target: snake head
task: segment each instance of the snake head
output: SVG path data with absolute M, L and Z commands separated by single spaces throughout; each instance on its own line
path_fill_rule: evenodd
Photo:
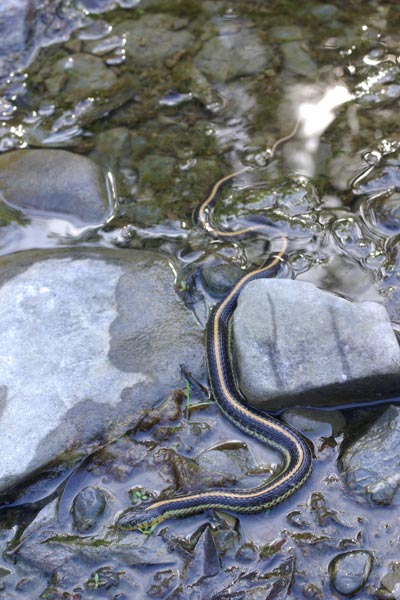
M 153 518 L 142 509 L 144 508 L 138 508 L 134 507 L 127 510 L 119 517 L 116 523 L 116 528 L 127 531 L 138 531 L 143 534 L 147 535 L 151 535 L 161 520 L 163 518 Z

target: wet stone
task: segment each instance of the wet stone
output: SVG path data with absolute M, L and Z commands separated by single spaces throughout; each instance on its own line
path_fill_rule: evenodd
M 379 234 L 389 236 L 398 235 L 400 232 L 400 192 L 395 192 L 393 193 L 385 193 L 384 195 L 367 199 L 363 204 L 363 212 L 364 216 L 367 221 L 369 226 Z
M 96 139 L 96 147 L 91 156 L 95 161 L 108 166 L 112 165 L 114 167 L 120 165 L 125 157 L 130 156 L 131 149 L 129 129 L 123 127 L 110 129 L 105 132 L 100 132 Z
M 377 594 L 377 598 L 381 599 L 386 599 L 390 598 L 391 600 L 396 598 L 395 594 L 400 590 L 400 561 L 391 561 L 388 566 L 388 569 L 381 579 L 381 587 Z
M 190 48 L 194 42 L 193 36 L 190 32 L 183 28 L 176 28 L 177 19 L 172 16 L 164 14 L 147 14 L 136 20 L 128 20 L 118 25 L 114 29 L 114 34 L 124 36 L 126 43 L 125 47 L 128 58 L 133 61 L 133 66 L 141 68 L 161 66 L 166 59 L 176 53 Z
M 279 279 L 263 279 L 249 283 L 242 291 L 233 318 L 233 345 L 240 387 L 248 401 L 254 405 L 267 410 L 276 410 L 292 406 L 324 406 L 366 400 L 396 393 L 400 382 L 400 350 L 386 311 L 383 306 L 370 302 L 353 303 L 317 288 L 306 282 Z
M 0 6 L 0 57 L 4 56 L 11 53 L 21 53 L 25 48 L 25 44 L 28 38 L 29 30 L 28 18 L 33 14 L 33 2 L 24 0 L 9 0 Z
M 245 476 L 249 470 L 256 469 L 257 464 L 253 456 L 247 447 L 243 447 L 232 448 L 210 449 L 200 454 L 196 460 L 201 470 L 211 473 L 220 473 L 237 480 Z
M 320 204 L 320 200 L 316 189 L 310 181 L 303 177 L 299 177 L 291 176 L 265 189 L 245 190 L 238 195 L 243 206 L 242 213 L 245 218 L 248 216 L 266 216 L 272 220 L 281 220 L 285 222 L 286 226 L 292 222 L 297 235 L 301 234 L 301 229 L 306 223 L 310 227 L 311 221 L 315 221 L 313 213 Z
M 115 4 L 115 0 L 79 0 L 79 6 L 94 14 L 103 12 L 112 8 Z
M 54 150 L 19 150 L 0 155 L 0 190 L 2 199 L 8 204 L 26 212 L 37 211 L 44 213 L 55 213 L 68 216 L 70 220 L 87 224 L 101 224 L 109 214 L 111 209 L 104 176 L 100 168 L 91 160 L 83 156 L 62 150 Z
M 283 412 L 283 417 L 286 422 L 294 428 L 310 438 L 331 437 L 335 437 L 343 433 L 346 423 L 346 419 L 340 411 L 320 411 L 311 409 L 299 408 L 293 408 Z
M 215 266 L 205 267 L 201 270 L 201 279 L 203 284 L 209 293 L 217 297 L 222 296 L 228 293 L 239 279 L 243 276 L 243 271 L 239 266 L 231 264 L 223 264 Z
M 346 596 L 350 596 L 356 593 L 362 589 L 367 581 L 371 570 L 373 561 L 372 556 L 369 552 L 363 551 L 355 551 L 337 555 L 329 564 L 329 572 L 333 588 L 338 592 Z
M 197 581 L 203 578 L 213 577 L 218 574 L 221 568 L 212 530 L 210 526 L 207 526 L 201 535 L 195 547 L 192 561 L 189 568 L 188 579 L 188 583 L 192 580 Z
M 312 583 L 308 583 L 303 585 L 301 589 L 303 596 L 306 600 L 324 600 L 324 597 L 323 592 L 319 587 Z
M 364 194 L 371 197 L 384 192 L 392 192 L 398 189 L 400 184 L 400 150 L 395 153 L 382 157 L 378 161 L 375 157 L 367 155 L 368 160 L 364 170 L 359 173 L 352 186 L 352 192 L 357 195 Z
M 147 589 L 147 596 L 150 598 L 164 598 L 168 595 L 173 593 L 179 582 L 178 573 L 176 569 L 165 569 L 157 571 L 154 577 L 152 585 Z
M 165 156 L 154 153 L 148 156 L 147 156 L 137 163 L 137 168 L 139 172 L 139 184 L 141 188 L 145 188 L 148 186 L 160 191 L 164 190 L 172 178 L 177 165 L 177 160 L 173 157 Z
M 243 24 L 232 30 L 220 31 L 218 35 L 207 41 L 195 59 L 196 66 L 209 78 L 213 81 L 222 82 L 233 80 L 241 76 L 255 75 L 266 69 L 273 55 L 272 51 L 269 47 L 262 44 L 257 38 L 256 31 L 250 27 Z
M 344 450 L 340 463 L 342 476 L 347 486 L 351 492 L 364 497 L 375 504 L 386 504 L 399 503 L 398 494 L 400 483 L 400 458 L 398 452 L 400 444 L 400 408 L 392 405 L 371 425 L 365 433 Z
M 0 434 L 1 444 L 0 465 L 0 491 L 6 491 L 43 466 L 66 457 L 73 450 L 72 457 L 89 452 L 122 434 L 139 419 L 145 409 L 161 402 L 170 391 L 181 384 L 180 363 L 190 364 L 193 375 L 199 378 L 203 377 L 204 355 L 201 330 L 174 291 L 174 267 L 167 259 L 151 253 L 77 249 L 71 250 L 12 255 L 1 260 L 0 299 L 2 314 L 0 329 Z
M 397 288 L 390 293 L 386 299 L 385 305 L 389 315 L 392 322 L 397 322 L 395 323 L 400 324 L 400 290 Z
M 288 41 L 301 40 L 304 38 L 304 31 L 300 27 L 296 26 L 277 26 L 270 29 L 269 33 L 272 39 L 276 40 L 280 42 Z
M 317 69 L 317 65 L 309 55 L 303 48 L 301 43 L 296 41 L 292 41 L 282 44 L 281 48 L 284 56 L 284 65 L 285 69 L 293 73 L 309 77 L 315 76 Z
M 323 22 L 331 22 L 334 18 L 338 16 L 339 11 L 338 7 L 331 4 L 319 3 L 313 7 L 311 11 L 312 15 L 318 19 Z
M 179 63 L 174 70 L 174 77 L 178 84 L 183 89 L 189 89 L 192 96 L 197 99 L 205 106 L 210 106 L 219 100 L 219 96 L 210 84 L 204 74 L 196 67 L 191 63 Z
M 382 105 L 388 102 L 396 100 L 400 95 L 400 90 L 399 79 L 400 71 L 399 67 L 388 62 L 384 66 L 380 64 L 371 68 L 371 73 L 369 77 L 369 85 L 366 87 L 364 82 L 360 83 L 356 88 L 356 99 L 360 105 L 371 107 Z
M 45 81 L 48 91 L 52 94 L 59 94 L 62 90 L 65 100 L 70 101 L 77 101 L 94 94 L 111 90 L 117 84 L 117 78 L 113 71 L 109 69 L 101 58 L 88 54 L 82 53 L 60 59 L 53 65 L 51 75 Z
M 72 506 L 72 516 L 75 528 L 82 533 L 87 531 L 93 528 L 103 513 L 107 505 L 107 499 L 104 490 L 94 487 L 88 486 L 80 491 L 74 499 Z

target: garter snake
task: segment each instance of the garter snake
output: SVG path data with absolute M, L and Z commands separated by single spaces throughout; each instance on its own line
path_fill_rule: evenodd
M 249 489 L 240 489 L 232 491 L 219 489 L 200 492 L 154 502 L 146 506 L 128 509 L 117 522 L 117 526 L 124 529 L 137 529 L 143 533 L 151 533 L 156 526 L 166 519 L 184 517 L 215 508 L 231 510 L 238 513 L 255 513 L 272 508 L 286 499 L 301 487 L 311 473 L 312 463 L 312 454 L 307 441 L 291 427 L 254 408 L 248 406 L 237 386 L 229 354 L 229 322 L 241 291 L 249 282 L 261 278 L 272 277 L 279 271 L 281 260 L 287 246 L 286 238 L 281 238 L 281 248 L 269 261 L 266 265 L 250 272 L 243 276 L 226 297 L 212 312 L 207 324 L 206 333 L 207 364 L 212 393 L 219 408 L 226 417 L 245 433 L 278 450 L 284 458 L 284 467 L 278 475 L 257 488 Z M 222 185 L 250 168 L 244 167 L 216 181 L 207 198 L 202 202 L 197 211 L 197 218 L 205 230 L 219 237 L 230 237 L 261 230 L 262 226 L 258 224 L 234 231 L 218 230 L 209 220 L 209 212 L 217 197 Z M 291 136 L 287 136 L 276 142 L 271 151 L 272 157 L 278 144 Z

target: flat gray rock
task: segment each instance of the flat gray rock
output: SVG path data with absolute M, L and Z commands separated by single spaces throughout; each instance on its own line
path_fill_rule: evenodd
M 46 86 L 50 93 L 62 93 L 64 98 L 68 101 L 72 102 L 76 102 L 91 95 L 110 92 L 112 88 L 116 87 L 117 82 L 117 78 L 113 71 L 109 69 L 102 59 L 99 57 L 84 53 L 76 53 L 72 56 L 64 57 L 55 62 L 52 68 L 52 76 L 45 81 Z
M 12 52 L 19 52 L 23 50 L 29 34 L 29 30 L 28 19 L 29 13 L 33 13 L 33 3 L 29 0 L 7 0 L 0 8 L 0 57 Z
M 346 447 L 340 461 L 342 476 L 349 490 L 353 493 L 366 499 L 375 504 L 392 504 L 396 496 L 395 505 L 400 503 L 398 491 L 400 487 L 400 459 L 398 451 L 400 444 L 400 410 L 398 406 L 391 405 L 359 438 Z
M 177 27 L 178 19 L 171 15 L 163 14 L 144 14 L 140 19 L 134 20 L 126 20 L 114 27 L 114 34 L 123 36 L 126 41 L 125 49 L 128 57 L 133 61 L 133 65 L 140 68 L 147 67 L 156 67 L 162 65 L 164 61 L 175 54 L 191 47 L 195 40 L 193 35 L 184 27 Z
M 371 553 L 363 550 L 356 550 L 339 554 L 329 563 L 329 572 L 332 586 L 336 591 L 345 596 L 352 596 L 363 588 L 367 581 L 373 564 L 373 557 Z
M 258 39 L 254 27 L 242 25 L 238 28 L 236 24 L 232 31 L 228 24 L 225 31 L 221 29 L 216 36 L 206 41 L 195 59 L 195 65 L 208 77 L 213 81 L 222 82 L 229 81 L 241 76 L 248 76 L 257 74 L 266 69 L 272 58 L 273 54 L 271 48 L 262 44 Z
M 267 410 L 276 410 L 295 405 L 332 405 L 372 399 L 392 394 L 397 395 L 400 382 L 400 349 L 394 334 L 385 307 L 372 302 L 353 303 L 324 291 L 306 282 L 278 279 L 266 279 L 250 282 L 242 291 L 233 320 L 235 358 L 241 390 L 250 403 Z
M 201 330 L 174 291 L 174 268 L 167 259 L 151 253 L 98 250 L 76 250 L 16 254 L 0 259 L 0 304 L 2 317 L 0 323 L 0 491 L 8 491 L 32 473 L 57 460 L 64 453 L 71 451 L 84 454 L 123 433 L 138 420 L 143 410 L 160 402 L 169 391 L 182 385 L 179 363 L 189 364 L 194 375 L 203 376 L 204 354 Z
M 11 205 L 26 212 L 37 211 L 69 216 L 69 220 L 79 223 L 88 224 L 101 224 L 111 211 L 110 202 L 107 191 L 105 177 L 98 165 L 89 158 L 63 150 L 50 149 L 18 150 L 0 155 L 0 191 L 2 200 Z

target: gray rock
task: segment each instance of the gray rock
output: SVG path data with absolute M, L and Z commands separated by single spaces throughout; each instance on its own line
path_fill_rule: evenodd
M 358 551 L 348 552 L 337 555 L 329 564 L 329 571 L 332 585 L 337 592 L 346 596 L 350 596 L 362 589 L 368 579 L 373 563 L 372 555 L 367 551 Z
M 391 504 L 400 485 L 400 458 L 398 452 L 400 444 L 400 408 L 391 405 L 366 432 L 344 450 L 340 463 L 343 479 L 351 492 L 365 497 L 375 504 Z
M 180 51 L 187 49 L 194 43 L 194 37 L 190 32 L 183 28 L 177 27 L 177 19 L 170 15 L 164 14 L 147 14 L 136 20 L 127 20 L 114 27 L 114 35 L 123 35 L 126 40 L 125 50 L 126 48 L 127 57 L 132 61 L 132 66 L 141 68 L 161 66 L 163 62 L 169 57 Z
M 315 439 L 316 442 L 322 438 L 336 437 L 344 432 L 346 420 L 342 413 L 338 410 L 327 411 L 301 408 L 293 408 L 283 412 L 283 419 L 296 430 L 300 431 L 310 439 Z
M 110 10 L 115 7 L 115 0 L 80 0 L 79 6 L 83 8 L 89 12 L 95 14 L 104 12 Z
M 105 491 L 97 487 L 87 486 L 78 492 L 73 501 L 71 512 L 75 528 L 81 533 L 88 531 L 94 527 L 105 510 L 107 503 L 107 495 Z
M 0 76 L 6 75 L 11 72 L 15 73 L 26 68 L 37 54 L 41 46 L 47 46 L 51 44 L 67 40 L 72 31 L 80 27 L 87 17 L 75 5 L 76 3 L 64 3 L 59 0 L 8 0 L 0 2 Z
M 328 22 L 332 27 L 332 20 L 338 16 L 339 11 L 338 7 L 331 4 L 319 3 L 313 7 L 310 11 L 312 15 L 318 19 L 323 22 Z
M 357 99 L 357 103 L 365 107 L 374 107 L 385 106 L 389 99 L 393 102 L 400 97 L 400 92 L 399 78 L 400 72 L 399 66 L 388 63 L 379 70 L 375 66 L 375 72 L 371 76 L 371 84 L 366 88 L 359 84 L 355 86 L 355 91 Z
M 284 65 L 285 69 L 293 73 L 307 77 L 314 77 L 317 71 L 317 65 L 309 55 L 303 48 L 300 42 L 296 41 L 292 41 L 282 44 L 281 48 L 284 56 Z
M 97 93 L 109 91 L 117 84 L 117 78 L 113 71 L 109 69 L 101 58 L 85 53 L 77 53 L 72 56 L 62 58 L 55 63 L 52 68 L 52 75 L 45 80 L 46 87 L 50 93 L 54 94 L 63 93 L 64 101 L 77 101 Z
M 262 408 L 275 410 L 294 405 L 309 405 L 324 406 L 380 397 L 384 394 L 398 393 L 400 379 L 400 350 L 385 309 L 380 305 L 371 302 L 353 303 L 318 289 L 309 283 L 280 279 L 251 281 L 241 293 L 233 321 L 234 335 L 234 348 L 240 386 L 249 402 Z
M 252 75 L 260 73 L 268 66 L 273 54 L 271 49 L 263 45 L 257 38 L 255 30 L 250 27 L 244 25 L 233 30 L 222 31 L 220 34 L 207 41 L 195 59 L 196 66 L 208 77 L 213 81 L 222 82 L 231 80 L 241 76 Z
M 202 332 L 176 295 L 174 289 L 174 270 L 168 259 L 149 253 L 84 250 L 12 254 L 0 261 L 0 304 L 2 311 L 0 330 L 0 491 L 6 491 L 29 475 L 57 459 L 65 452 L 85 453 L 122 434 L 139 419 L 143 410 L 162 400 L 169 391 L 180 384 L 180 363 L 189 364 L 195 377 L 202 377 L 204 358 Z
M 358 196 L 365 195 L 372 197 L 376 196 L 381 193 L 393 191 L 397 190 L 400 185 L 400 149 L 388 156 L 384 156 L 372 170 L 368 164 L 366 165 L 364 160 L 359 166 L 359 175 L 352 186 L 352 193 Z
M 46 573 L 53 573 L 62 566 L 64 572 L 69 570 L 68 564 L 72 569 L 71 575 L 77 575 L 77 564 L 87 561 L 92 564 L 98 564 L 116 560 L 119 564 L 136 565 L 170 565 L 174 563 L 175 557 L 171 557 L 168 547 L 159 543 L 159 539 L 155 536 L 147 539 L 143 536 L 134 532 L 123 535 L 110 529 L 106 533 L 105 537 L 87 535 L 83 536 L 74 535 L 61 529 L 57 517 L 56 505 L 58 501 L 54 500 L 40 511 L 32 523 L 24 530 L 15 553 L 18 558 L 29 565 Z
M 208 525 L 201 535 L 194 549 L 193 557 L 188 572 L 188 577 L 187 581 L 189 585 L 193 582 L 201 578 L 207 579 L 205 578 L 213 577 L 219 573 L 221 569 L 220 561 L 214 539 L 212 528 Z
M 83 156 L 62 150 L 37 150 L 19 150 L 0 155 L 0 192 L 3 200 L 13 206 L 28 211 L 32 210 L 68 215 L 75 221 L 87 224 L 101 224 L 109 214 L 111 210 L 104 176 L 100 168 L 91 160 Z
M 22 52 L 28 39 L 29 30 L 28 17 L 33 15 L 34 5 L 31 0 L 7 0 L 0 8 L 0 58 L 10 53 L 18 53 Z
M 387 572 L 383 576 L 381 580 L 381 587 L 379 591 L 383 592 L 381 596 L 377 594 L 377 598 L 385 598 L 391 600 L 396 598 L 395 594 L 400 590 L 400 561 L 390 561 L 389 563 Z M 393 596 L 389 596 L 386 594 L 393 594 Z
M 114 168 L 118 165 L 123 158 L 130 157 L 131 153 L 130 135 L 128 129 L 124 127 L 105 130 L 99 133 L 96 138 L 96 146 L 94 150 L 91 154 L 92 159 L 101 164 L 110 165 Z
M 304 31 L 299 27 L 294 25 L 292 26 L 276 26 L 270 29 L 269 34 L 272 40 L 273 39 L 281 42 L 299 40 L 303 40 L 305 36 Z
M 202 471 L 208 471 L 215 474 L 220 473 L 229 476 L 236 480 L 243 478 L 248 472 L 257 468 L 257 463 L 248 448 L 239 443 L 237 447 L 233 443 L 231 448 L 223 446 L 209 449 L 197 456 L 197 463 Z
M 202 268 L 200 276 L 203 284 L 210 294 L 217 296 L 221 296 L 226 295 L 243 275 L 243 272 L 238 265 L 222 263 L 222 264 L 211 266 L 206 266 Z

